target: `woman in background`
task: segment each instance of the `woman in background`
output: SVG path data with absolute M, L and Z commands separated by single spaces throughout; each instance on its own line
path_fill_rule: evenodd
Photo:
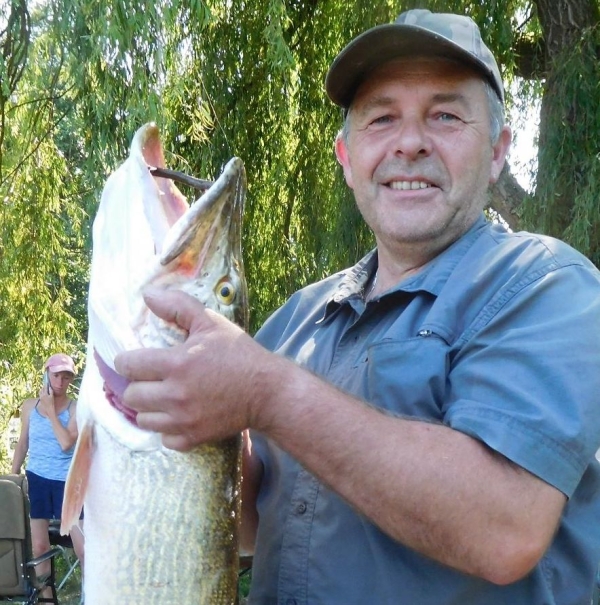
M 21 418 L 21 432 L 13 457 L 12 472 L 18 475 L 28 453 L 26 473 L 29 490 L 32 544 L 34 558 L 50 550 L 49 533 L 49 520 L 60 519 L 66 479 L 78 433 L 76 421 L 76 401 L 68 396 L 68 389 L 76 374 L 73 359 L 64 353 L 57 353 L 49 358 L 44 365 L 44 383 L 38 398 L 27 399 L 22 405 Z M 74 549 L 83 569 L 83 534 L 80 526 L 70 533 Z M 50 561 L 37 566 L 38 576 L 50 573 Z

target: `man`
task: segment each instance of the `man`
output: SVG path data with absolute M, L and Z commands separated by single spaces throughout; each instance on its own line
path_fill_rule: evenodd
M 503 86 L 498 67 L 474 23 L 466 17 L 412 9 L 392 24 L 371 29 L 351 42 L 334 61 L 325 83 L 330 99 L 345 109 L 346 121 L 335 151 L 364 218 L 375 234 L 378 248 L 355 266 L 296 293 L 260 330 L 254 341 L 236 327 L 181 293 L 148 292 L 147 302 L 155 313 L 189 331 L 186 343 L 168 351 L 149 350 L 124 353 L 116 358 L 117 370 L 134 381 L 125 392 L 125 403 L 138 411 L 139 426 L 161 432 L 166 446 L 181 450 L 251 428 L 244 478 L 244 538 L 251 542 L 257 529 L 250 603 L 283 604 L 533 605 L 590 603 L 600 551 L 600 471 L 594 455 L 600 444 L 600 419 L 596 411 L 600 389 L 600 275 L 593 265 L 570 247 L 553 239 L 524 233 L 510 234 L 483 219 L 488 186 L 499 177 L 512 135 L 503 122 Z

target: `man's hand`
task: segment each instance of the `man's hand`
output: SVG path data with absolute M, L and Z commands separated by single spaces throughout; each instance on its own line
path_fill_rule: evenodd
M 151 311 L 164 320 L 175 323 L 189 334 L 183 343 L 167 349 L 142 349 L 120 353 L 115 359 L 115 369 L 131 382 L 124 394 L 124 403 L 138 412 L 137 421 L 140 428 L 162 433 L 164 445 L 172 449 L 187 450 L 200 443 L 218 440 L 238 433 L 251 425 L 256 403 L 260 398 L 260 375 L 271 355 L 237 326 L 222 316 L 206 308 L 194 298 L 180 291 L 153 290 L 146 292 L 145 300 Z

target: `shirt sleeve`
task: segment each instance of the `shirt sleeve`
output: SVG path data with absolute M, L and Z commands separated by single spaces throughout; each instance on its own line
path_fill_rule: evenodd
M 600 287 L 596 273 L 587 266 L 569 265 L 552 271 L 514 292 L 483 322 L 479 321 L 477 329 L 466 335 L 465 342 L 452 361 L 448 379 L 449 395 L 444 408 L 444 421 L 451 427 L 473 436 L 570 497 L 600 445 Z

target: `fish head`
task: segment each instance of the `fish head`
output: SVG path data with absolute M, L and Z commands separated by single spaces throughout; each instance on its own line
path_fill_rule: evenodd
M 158 128 L 153 124 L 145 124 L 133 136 L 129 157 L 107 180 L 93 227 L 93 249 L 88 304 L 88 339 L 86 367 L 81 386 L 78 409 L 78 424 L 99 423 L 120 443 L 138 451 L 161 447 L 161 436 L 136 427 L 136 412 L 124 406 L 122 396 L 128 382 L 115 371 L 114 358 L 119 352 L 142 347 L 168 347 L 185 339 L 186 333 L 177 326 L 166 322 L 152 314 L 144 302 L 143 291 L 148 286 L 186 291 L 210 308 L 246 328 L 248 321 L 248 299 L 243 269 L 241 231 L 246 188 L 244 164 L 238 157 L 230 160 L 217 180 L 191 206 L 170 179 L 152 176 L 148 166 L 164 167 L 164 158 Z
M 243 266 L 241 235 L 246 188 L 245 170 L 241 159 L 234 157 L 228 162 L 220 176 L 212 185 L 171 228 L 164 242 L 162 253 L 155 269 L 149 276 L 143 287 L 150 286 L 167 289 L 178 289 L 192 296 L 209 308 L 246 329 L 248 328 L 248 295 Z M 187 335 L 182 329 L 157 317 L 146 308 L 141 313 L 135 325 L 142 346 L 167 347 L 182 341 Z

